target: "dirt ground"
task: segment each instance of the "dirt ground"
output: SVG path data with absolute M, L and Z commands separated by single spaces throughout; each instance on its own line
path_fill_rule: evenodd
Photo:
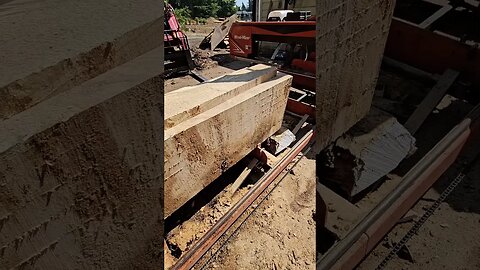
M 198 240 L 217 222 L 218 222 L 223 215 L 248 192 L 251 186 L 247 186 L 239 189 L 233 196 L 229 193 L 227 189 L 219 194 L 208 204 L 201 209 L 191 218 L 175 228 L 167 234 L 166 239 L 169 246 L 174 248 L 171 250 L 176 250 L 177 254 L 171 251 L 171 256 L 167 255 L 173 262 L 177 261 L 179 252 L 184 253 L 188 251 L 193 245 Z M 170 264 L 166 264 L 166 270 L 172 265 Z
M 230 239 L 223 241 L 223 245 L 202 264 L 204 269 L 313 269 L 315 260 L 314 246 L 315 224 L 313 219 L 315 208 L 314 185 L 314 159 L 303 158 L 294 169 L 294 174 L 289 174 L 258 207 L 248 219 L 235 231 Z M 168 244 L 184 252 L 190 249 L 194 243 L 204 235 L 229 209 L 245 195 L 252 186 L 248 186 L 242 188 L 231 197 L 228 192 L 224 191 L 186 222 L 171 231 L 167 236 Z
M 459 186 L 421 228 L 417 234 L 406 244 L 413 260 L 397 256 L 392 259 L 385 269 L 480 269 L 480 181 L 480 161 L 477 161 L 470 172 Z M 413 225 L 413 221 L 397 225 L 357 268 L 361 270 L 374 269 L 382 261 L 394 244 L 400 240 Z M 415 215 L 417 221 L 427 208 L 433 204 L 432 200 L 438 198 L 438 193 L 433 187 L 413 208 L 408 215 Z
M 315 211 L 315 173 L 314 169 L 315 159 L 303 158 L 294 169 L 294 174 L 289 174 L 258 208 L 243 225 L 209 262 L 205 268 L 206 269 L 315 269 L 315 222 L 313 218 Z

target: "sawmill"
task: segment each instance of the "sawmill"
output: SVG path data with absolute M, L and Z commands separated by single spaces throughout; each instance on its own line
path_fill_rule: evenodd
M 180 1 L 155 0 L 102 2 L 8 0 L 0 3 L 0 269 L 157 269 L 176 270 L 199 269 L 358 269 L 480 269 L 480 93 L 480 0 L 380 0 L 376 1 L 268 0 L 248 0 L 249 10 L 240 10 L 201 20 L 186 20 L 193 8 L 179 5 Z
M 458 177 L 444 176 L 448 172 L 457 173 L 476 156 L 475 152 L 479 97 L 475 92 L 480 62 L 476 51 L 478 38 L 478 3 L 472 4 L 447 1 L 382 1 L 364 6 L 350 2 L 338 7 L 324 2 L 312 10 L 307 4 L 286 2 L 284 8 L 296 8 L 281 19 L 270 20 L 269 14 L 253 11 L 257 21 L 232 23 L 228 32 L 228 63 L 218 63 L 230 73 L 166 93 L 165 134 L 177 123 L 169 118 L 169 106 L 190 115 L 214 129 L 194 128 L 198 133 L 182 128 L 183 135 L 205 142 L 194 145 L 186 139 L 175 139 L 174 154 L 166 154 L 165 203 L 175 205 L 182 197 L 177 190 L 188 190 L 189 195 L 166 221 L 166 268 L 177 269 L 383 269 L 398 256 L 413 256 L 405 246 L 412 235 L 411 231 L 387 248 L 381 245 L 400 223 L 417 231 L 459 182 Z M 234 103 L 241 95 L 235 91 L 253 91 L 259 89 L 279 94 L 249 101 L 255 105 L 246 111 L 238 104 L 237 112 L 224 122 L 220 113 L 215 118 L 221 99 Z M 453 183 L 444 190 L 437 191 L 433 206 L 423 206 L 425 214 L 411 214 L 417 202 L 432 191 L 438 179 Z M 207 114 L 198 102 L 187 108 L 181 108 L 188 93 L 197 100 L 207 99 L 218 108 Z M 169 180 L 202 183 L 195 188 L 183 182 L 173 192 Z M 455 28 L 447 23 L 465 17 L 465 25 Z M 209 96 L 213 90 L 220 89 L 232 97 Z M 370 259 L 370 253 L 379 249 L 385 258 Z M 213 147 L 211 141 L 230 140 Z M 198 160 L 195 153 L 204 153 L 207 158 Z M 313 16 L 301 17 L 307 8 Z M 315 254 L 308 251 L 311 245 L 315 246 Z M 172 162 L 173 157 L 182 156 L 180 161 Z M 244 88 L 236 88 L 239 80 Z M 270 118 L 268 126 L 264 117 Z

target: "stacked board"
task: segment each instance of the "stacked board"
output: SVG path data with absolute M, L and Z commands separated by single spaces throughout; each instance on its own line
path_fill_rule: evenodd
M 165 172 L 164 193 L 164 214 L 166 218 L 187 202 L 230 167 L 244 157 L 259 144 L 280 129 L 292 80 L 291 76 L 275 72 L 275 68 L 264 65 L 258 65 L 237 71 L 214 80 L 197 86 L 184 88 L 165 94 L 164 168 Z

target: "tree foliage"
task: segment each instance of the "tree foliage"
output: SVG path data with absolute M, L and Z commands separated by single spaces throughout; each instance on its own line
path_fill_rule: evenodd
M 220 8 L 219 9 L 217 13 L 217 16 L 220 17 L 228 17 L 236 13 L 236 5 L 235 0 L 218 0 Z
M 235 0 L 169 0 L 169 3 L 174 7 L 176 15 L 178 13 L 178 9 L 182 10 L 183 14 L 181 15 L 188 15 L 192 18 L 207 18 L 212 17 L 216 18 L 221 17 L 226 17 L 230 16 L 235 13 L 237 9 L 235 4 Z

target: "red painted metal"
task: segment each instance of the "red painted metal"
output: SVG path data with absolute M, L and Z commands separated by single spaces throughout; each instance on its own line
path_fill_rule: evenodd
M 311 74 L 316 74 L 314 73 L 308 72 L 309 74 L 306 74 L 294 71 L 295 70 L 284 68 L 283 68 L 278 69 L 282 72 L 293 76 L 292 86 L 299 89 L 305 89 L 310 91 L 315 92 L 315 90 L 316 80 L 314 75 L 308 75 Z
M 251 59 L 256 57 L 257 41 L 264 41 L 286 43 L 307 44 L 313 48 L 315 46 L 316 26 L 316 21 L 308 21 L 265 22 L 237 22 L 232 25 L 229 34 L 230 55 L 238 58 Z M 316 71 L 315 52 L 309 52 L 307 59 L 293 59 L 288 67 L 281 67 L 279 71 L 292 75 L 293 77 L 292 85 L 297 88 L 315 91 L 315 77 Z
M 236 56 L 248 58 L 251 57 L 254 52 L 255 41 L 290 42 L 298 42 L 305 41 L 314 44 L 316 32 L 315 34 L 316 21 L 288 21 L 286 22 L 237 22 L 233 24 L 230 30 L 229 35 L 230 54 Z
M 289 111 L 299 115 L 304 115 L 306 114 L 315 119 L 315 107 L 312 105 L 297 101 L 289 98 L 287 102 L 287 111 Z
M 385 55 L 391 58 L 431 73 L 441 74 L 448 68 L 454 69 L 461 72 L 462 76 L 476 85 L 480 85 L 480 47 L 461 43 L 458 38 L 454 37 L 438 32 L 433 32 L 423 29 L 412 23 L 398 18 L 393 18 L 385 50 Z

